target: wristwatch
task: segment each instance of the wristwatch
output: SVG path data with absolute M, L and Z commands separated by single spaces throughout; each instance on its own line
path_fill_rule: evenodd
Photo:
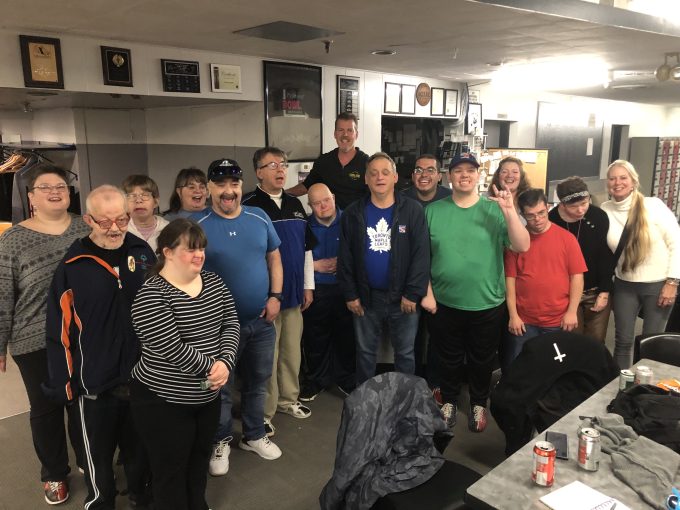
M 269 292 L 268 295 L 269 298 L 274 298 L 282 302 L 283 298 L 283 293 L 281 292 Z
M 665 283 L 671 285 L 675 286 L 679 286 L 680 284 L 680 279 L 676 278 L 667 278 Z

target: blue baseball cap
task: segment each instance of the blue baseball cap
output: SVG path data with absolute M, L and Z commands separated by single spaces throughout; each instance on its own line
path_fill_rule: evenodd
M 449 170 L 453 169 L 456 166 L 462 163 L 469 163 L 473 165 L 478 169 L 480 165 L 475 157 L 473 153 L 462 153 L 453 157 L 449 165 Z

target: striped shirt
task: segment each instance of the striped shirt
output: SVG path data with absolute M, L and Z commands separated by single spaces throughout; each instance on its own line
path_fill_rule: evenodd
M 160 275 L 156 275 L 147 280 L 138 293 L 132 307 L 133 324 L 142 346 L 142 355 L 132 372 L 133 378 L 144 384 L 153 392 L 168 402 L 182 404 L 204 404 L 217 397 L 219 391 L 203 390 L 200 385 L 216 359 L 225 362 L 230 371 L 234 368 L 240 330 L 233 298 L 219 276 L 214 273 L 201 271 L 203 288 L 195 298 L 172 285 Z

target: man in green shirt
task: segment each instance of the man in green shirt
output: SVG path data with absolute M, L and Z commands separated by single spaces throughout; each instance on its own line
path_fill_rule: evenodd
M 478 194 L 479 164 L 473 154 L 463 153 L 453 158 L 449 167 L 449 177 L 453 191 L 452 196 L 429 205 L 425 210 L 430 233 L 431 251 L 431 286 L 426 297 L 422 301 L 422 307 L 433 314 L 430 323 L 430 336 L 434 339 L 441 369 L 442 414 L 450 427 L 455 426 L 458 399 L 464 377 L 465 361 L 467 365 L 471 408 L 467 425 L 473 432 L 481 432 L 486 428 L 487 416 L 486 408 L 493 362 L 505 323 L 505 284 L 503 260 L 503 251 L 507 248 L 517 252 L 523 252 L 529 249 L 529 234 L 518 217 L 510 192 L 506 190 L 494 190 L 494 197 L 482 197 Z

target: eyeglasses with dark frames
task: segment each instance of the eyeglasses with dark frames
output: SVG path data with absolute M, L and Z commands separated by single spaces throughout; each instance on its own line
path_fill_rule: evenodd
M 272 170 L 276 170 L 280 168 L 286 170 L 289 166 L 288 162 L 283 161 L 281 162 L 271 162 L 264 165 L 258 167 L 258 169 L 264 169 L 266 168 Z
M 418 175 L 424 174 L 427 175 L 434 175 L 438 173 L 437 169 L 433 167 L 428 167 L 424 168 L 420 167 L 415 167 L 414 171 L 412 172 Z

